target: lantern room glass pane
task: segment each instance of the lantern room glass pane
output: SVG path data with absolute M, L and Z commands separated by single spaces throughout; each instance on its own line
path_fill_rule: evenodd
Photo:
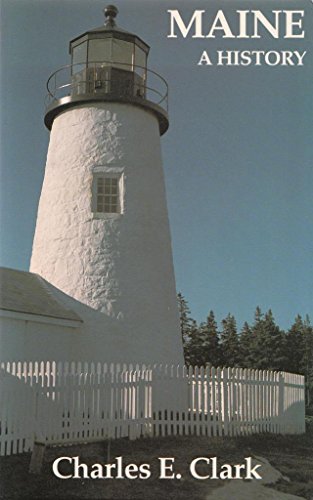
M 133 71 L 134 51 L 134 44 L 129 42 L 112 38 L 112 61 L 115 63 L 114 66 L 127 71 Z M 121 64 L 115 64 L 117 63 L 123 63 Z
M 110 61 L 112 60 L 111 53 L 111 45 L 112 39 L 108 38 L 104 39 L 98 39 L 90 40 L 89 43 L 88 58 L 88 62 L 95 62 Z
M 135 46 L 135 65 L 141 66 L 145 68 L 146 66 L 146 58 L 147 60 L 146 54 L 141 48 L 136 45 Z
M 146 65 L 147 58 L 146 54 L 141 48 L 136 45 L 135 46 L 135 72 L 138 74 L 142 77 L 144 76 Z M 141 67 L 136 67 L 139 66 Z
M 72 57 L 73 71 L 75 73 L 82 70 L 83 66 L 83 64 L 86 64 L 87 60 L 87 42 L 84 42 L 80 44 L 73 48 Z

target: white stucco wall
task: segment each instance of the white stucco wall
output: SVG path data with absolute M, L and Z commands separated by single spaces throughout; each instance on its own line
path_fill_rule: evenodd
M 153 113 L 132 105 L 113 103 L 78 106 L 61 114 L 56 118 L 52 128 L 44 181 L 39 206 L 30 270 L 37 273 L 72 297 L 119 321 L 120 330 L 132 340 L 125 344 L 125 358 L 135 348 L 140 359 L 151 357 L 154 352 L 156 362 L 162 362 L 166 357 L 167 362 L 182 363 L 182 346 L 179 328 L 175 285 L 162 165 L 158 123 Z M 93 172 L 95 168 L 123 173 L 123 213 L 119 215 L 109 215 L 97 219 L 91 211 L 91 195 Z
M 34 361 L 55 359 L 66 360 L 65 354 L 70 359 L 75 356 L 74 352 L 78 334 L 77 329 L 58 325 L 29 320 L 22 319 L 22 315 L 15 313 L 15 317 L 3 317 L 0 312 L 0 359 L 6 361 L 24 361 L 29 360 Z
M 88 361 L 112 363 L 145 363 L 149 364 L 158 363 L 172 363 L 172 353 L 166 350 L 161 343 L 151 344 L 151 349 L 146 351 L 142 349 L 139 340 L 136 335 L 132 336 L 124 323 L 79 302 L 55 288 L 51 286 L 50 291 L 55 299 L 65 307 L 76 313 L 82 321 L 71 321 L 10 311 L 0 310 L 0 361 L 49 361 Z

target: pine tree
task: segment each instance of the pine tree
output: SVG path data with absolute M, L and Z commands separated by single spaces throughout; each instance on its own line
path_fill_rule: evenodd
M 313 328 L 310 322 L 309 316 L 306 316 L 303 325 L 304 344 L 302 362 L 302 373 L 304 374 L 306 383 L 306 402 L 308 407 L 313 407 Z
M 191 327 L 190 336 L 190 341 L 187 348 L 187 355 L 185 356 L 186 364 L 194 366 L 201 366 L 205 363 L 204 358 L 203 339 L 197 324 L 194 320 Z
M 264 320 L 264 316 L 259 306 L 257 306 L 255 312 L 254 319 L 254 323 L 251 328 L 251 338 L 249 346 L 248 362 L 250 366 L 248 367 L 261 368 L 262 350 L 263 325 Z
M 304 373 L 304 365 L 307 363 L 304 361 L 305 353 L 304 328 L 304 324 L 301 316 L 299 314 L 295 319 L 294 323 L 288 331 L 286 335 L 285 350 L 286 361 L 285 370 L 294 373 Z
M 288 361 L 286 366 L 286 370 L 295 373 L 299 373 L 305 376 L 306 392 L 306 402 L 307 406 L 313 406 L 313 329 L 310 323 L 310 319 L 307 315 L 304 321 L 299 314 L 295 319 L 294 323 L 289 330 L 286 336 L 286 356 Z
M 221 345 L 221 361 L 223 365 L 231 367 L 238 366 L 239 360 L 239 339 L 237 333 L 237 329 L 235 317 L 230 314 L 228 314 L 226 318 L 222 320 Z
M 255 324 L 259 324 L 262 320 L 264 316 L 259 306 L 257 306 L 255 312 Z
M 190 310 L 188 304 L 188 303 L 181 293 L 178 293 L 177 295 L 179 315 L 180 321 L 180 327 L 182 338 L 184 348 L 185 346 L 189 341 L 190 339 L 190 332 L 193 319 L 190 316 Z
M 199 328 L 198 337 L 198 362 L 202 365 L 211 364 L 218 367 L 219 361 L 219 335 L 215 318 L 214 313 L 211 309 L 207 318 L 206 322 L 201 323 Z
M 255 363 L 254 367 L 261 369 L 282 370 L 286 362 L 284 354 L 285 352 L 285 341 L 284 334 L 275 323 L 271 309 L 263 316 L 259 307 L 257 307 L 255 315 L 255 322 L 252 329 L 253 340 L 252 347 L 252 357 Z
M 249 325 L 246 321 L 242 328 L 239 339 L 239 363 L 241 367 L 245 368 L 249 368 L 254 366 L 253 353 L 253 341 L 254 339 L 251 327 Z
M 273 370 L 283 370 L 286 363 L 285 350 L 285 332 L 280 329 L 275 323 L 273 315 L 270 309 L 265 316 L 265 330 L 267 335 L 268 343 L 268 348 L 267 352 L 268 354 L 269 368 Z
M 187 365 L 191 364 L 191 358 L 193 355 L 191 351 L 192 349 L 192 341 L 196 334 L 197 330 L 197 325 L 195 321 L 191 318 L 188 303 L 182 294 L 178 292 L 177 297 L 180 322 L 180 327 L 182 338 L 184 354 L 185 362 Z

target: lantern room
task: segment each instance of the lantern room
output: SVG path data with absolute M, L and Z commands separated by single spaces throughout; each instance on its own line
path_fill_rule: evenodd
M 117 27 L 115 21 L 118 11 L 115 6 L 110 5 L 104 9 L 106 20 L 104 26 L 89 31 L 70 42 L 70 49 L 73 85 L 72 90 L 73 94 L 88 93 L 92 92 L 115 93 L 119 95 L 130 95 L 141 97 L 145 97 L 145 85 L 147 69 L 147 58 L 150 47 L 138 37 Z
M 113 102 L 128 103 L 148 109 L 155 114 L 159 122 L 160 134 L 164 133 L 168 127 L 167 103 L 168 97 L 168 89 L 166 81 L 159 75 L 147 67 L 147 60 L 150 47 L 138 36 L 120 28 L 116 24 L 115 19 L 119 11 L 114 5 L 109 5 L 104 9 L 105 21 L 104 25 L 87 31 L 70 41 L 69 50 L 71 59 L 70 64 L 54 72 L 48 80 L 47 85 L 48 93 L 45 123 L 50 131 L 55 117 L 64 110 L 80 104 L 95 102 Z

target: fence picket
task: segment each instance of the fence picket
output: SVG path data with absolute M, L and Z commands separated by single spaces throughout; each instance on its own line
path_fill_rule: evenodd
M 227 369 L 223 368 L 221 372 L 222 397 L 222 420 L 224 425 L 223 428 L 223 433 L 226 437 L 227 436 L 229 435 L 229 431 L 228 410 L 228 376 Z

